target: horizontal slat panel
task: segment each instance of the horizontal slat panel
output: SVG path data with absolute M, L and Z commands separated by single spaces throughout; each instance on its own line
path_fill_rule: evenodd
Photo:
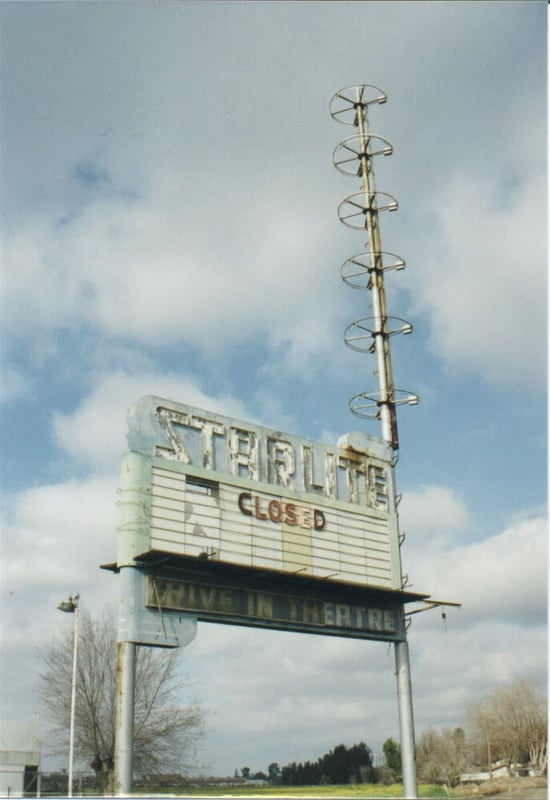
M 269 501 L 275 501 L 270 510 L 275 519 L 257 519 L 255 499 L 248 494 L 242 504 L 251 514 L 245 514 L 239 506 L 240 488 L 227 485 L 210 485 L 204 488 L 186 484 L 185 476 L 155 467 L 153 471 L 151 506 L 151 546 L 174 553 L 196 556 L 208 549 L 215 551 L 214 558 L 243 566 L 258 566 L 325 577 L 331 575 L 354 582 L 374 582 L 380 585 L 391 585 L 391 550 L 386 520 L 362 513 L 336 511 L 320 502 L 313 506 L 276 495 L 258 494 L 258 514 L 269 515 Z M 319 531 L 314 528 L 314 509 L 323 514 L 324 526 Z M 304 517 L 309 521 L 310 527 L 304 527 Z M 285 519 L 299 523 L 291 525 Z

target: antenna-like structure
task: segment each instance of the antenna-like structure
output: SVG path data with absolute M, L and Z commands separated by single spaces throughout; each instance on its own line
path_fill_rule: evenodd
M 361 177 L 361 191 L 348 196 L 339 204 L 338 215 L 342 223 L 354 229 L 367 230 L 366 251 L 349 258 L 342 266 L 341 274 L 345 283 L 351 287 L 371 291 L 373 316 L 354 321 L 345 331 L 345 343 L 354 350 L 375 354 L 377 362 L 378 388 L 359 393 L 350 400 L 350 411 L 359 417 L 380 420 L 382 436 L 396 451 L 399 446 L 396 407 L 404 403 L 415 405 L 420 401 L 416 394 L 395 388 L 394 384 L 390 343 L 390 338 L 398 333 L 409 334 L 414 329 L 408 321 L 388 316 L 384 280 L 385 271 L 403 269 L 406 263 L 400 257 L 382 250 L 379 220 L 379 212 L 397 210 L 398 202 L 393 196 L 376 190 L 373 160 L 378 155 L 390 155 L 393 151 L 392 145 L 384 138 L 370 133 L 368 127 L 368 105 L 385 103 L 388 97 L 376 87 L 368 85 L 358 85 L 343 89 L 335 94 L 330 103 L 330 114 L 336 121 L 356 127 L 357 133 L 343 140 L 334 150 L 333 163 L 343 174 Z
M 361 191 L 348 196 L 339 204 L 338 215 L 344 225 L 367 232 L 367 250 L 347 260 L 342 267 L 342 279 L 351 287 L 371 291 L 373 316 L 356 320 L 345 331 L 345 342 L 352 349 L 374 354 L 377 362 L 378 388 L 355 395 L 350 401 L 350 410 L 359 417 L 380 420 L 382 437 L 396 452 L 399 446 L 396 407 L 403 403 L 418 404 L 418 395 L 394 388 L 390 341 L 391 337 L 399 333 L 407 334 L 412 332 L 412 325 L 406 321 L 388 316 L 384 281 L 385 271 L 404 269 L 404 259 L 382 250 L 379 220 L 379 213 L 383 211 L 395 211 L 399 205 L 393 196 L 376 190 L 373 161 L 377 155 L 391 155 L 393 148 L 387 140 L 368 131 L 368 105 L 385 103 L 388 97 L 377 88 L 369 85 L 357 85 L 340 90 L 330 101 L 330 114 L 338 121 L 355 127 L 357 132 L 340 143 L 334 150 L 334 164 L 343 173 L 361 178 Z M 411 798 L 418 796 L 415 753 L 414 721 L 408 643 L 405 636 L 402 641 L 395 641 L 395 653 L 404 796 Z

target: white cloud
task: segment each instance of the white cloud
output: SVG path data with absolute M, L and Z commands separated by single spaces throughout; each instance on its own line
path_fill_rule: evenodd
M 28 182 L 12 175 L 8 195 L 29 191 L 28 204 L 5 236 L 4 318 L 14 336 L 32 336 L 34 348 L 46 338 L 90 326 L 95 334 L 149 344 L 190 343 L 212 356 L 244 341 L 262 341 L 286 370 L 301 371 L 325 360 L 339 344 L 342 303 L 333 289 L 339 264 L 358 249 L 336 220 L 335 209 L 342 196 L 358 188 L 331 171 L 330 146 L 349 131 L 332 123 L 325 108 L 331 94 L 349 81 L 354 69 L 364 72 L 357 16 L 366 13 L 374 47 L 380 47 L 380 69 L 394 88 L 393 101 L 374 122 L 403 137 L 395 185 L 379 183 L 414 204 L 441 217 L 441 237 L 431 230 L 414 250 L 414 235 L 398 249 L 415 266 L 413 300 L 420 312 L 432 316 L 434 349 L 452 366 L 507 386 L 541 373 L 544 342 L 541 275 L 544 181 L 534 179 L 544 152 L 538 82 L 533 93 L 523 90 L 536 75 L 543 39 L 533 39 L 533 17 L 513 6 L 503 15 L 475 3 L 468 11 L 457 5 L 399 9 L 371 4 L 366 11 L 328 6 L 315 16 L 314 39 L 302 40 L 306 10 L 253 5 L 246 15 L 237 7 L 183 5 L 134 15 L 123 6 L 41 9 L 41 23 L 50 35 L 37 39 L 22 10 L 8 18 L 15 32 L 26 36 L 36 57 L 29 63 L 13 44 L 10 51 L 18 83 L 6 92 L 13 113 L 5 114 L 11 162 L 30 172 Z M 75 186 L 68 178 L 83 158 L 102 179 L 99 186 Z M 524 183 L 508 193 L 510 206 L 499 211 L 490 204 L 508 194 L 494 177 L 498 171 Z M 151 24 L 166 45 L 145 62 Z M 272 31 L 285 29 L 288 55 L 282 58 Z M 397 63 L 380 44 L 390 36 L 401 56 Z M 120 51 L 119 34 L 123 19 L 130 34 Z M 51 217 L 37 215 L 37 196 Z M 342 53 L 354 55 L 342 75 Z M 173 83 L 173 74 L 190 74 L 191 80 Z M 304 81 L 293 81 L 297 62 Z M 404 81 L 403 63 L 414 67 Z M 206 85 L 216 86 L 211 104 Z M 78 45 L 78 64 L 70 57 Z M 227 59 L 228 48 L 240 57 Z
M 423 237 L 416 259 L 414 288 L 411 292 L 415 314 L 426 315 L 432 321 L 431 348 L 445 360 L 450 373 L 478 373 L 483 380 L 501 387 L 523 387 L 526 382 L 537 387 L 545 385 L 546 359 L 546 284 L 545 187 L 539 176 L 528 175 L 507 188 L 482 177 L 466 173 L 450 182 L 436 197 L 432 212 L 437 222 Z
M 543 624 L 546 618 L 547 584 L 547 523 L 543 517 L 516 521 L 503 531 L 480 541 L 459 545 L 454 542 L 444 549 L 427 547 L 412 549 L 407 554 L 408 569 L 418 590 L 427 591 L 438 600 L 449 600 L 463 603 L 462 615 L 473 623 L 479 619 L 520 621 L 527 626 Z
M 412 675 L 416 726 L 418 734 L 430 727 L 452 727 L 465 724 L 468 703 L 489 694 L 497 685 L 505 685 L 519 678 L 531 680 L 544 691 L 547 671 L 546 629 L 544 624 L 526 628 L 521 622 L 489 619 L 480 613 L 473 622 L 465 623 L 466 608 L 460 610 L 446 609 L 446 620 L 441 620 L 441 611 L 435 610 L 416 616 L 409 633 L 409 639 L 413 664 Z
M 63 224 L 45 217 L 30 222 L 5 241 L 3 259 L 7 269 L 4 290 L 5 324 L 17 337 L 53 337 L 65 330 L 76 332 L 89 325 L 100 336 L 159 346 L 187 342 L 212 357 L 243 341 L 261 342 L 279 358 L 283 357 L 286 371 L 302 369 L 312 358 L 340 344 L 332 327 L 340 306 L 333 303 L 330 280 L 317 281 L 319 244 L 315 224 L 303 220 L 306 198 L 296 191 L 291 198 L 279 192 L 263 203 L 259 199 L 250 206 L 241 198 L 231 205 L 224 197 L 218 201 L 225 209 L 210 230 L 209 211 L 202 205 L 208 198 L 191 199 L 185 190 L 162 183 L 146 201 L 107 197 L 93 202 Z M 247 218 L 239 220 L 245 206 Z
M 411 631 L 411 637 L 416 653 L 418 680 L 422 681 L 421 675 L 429 670 L 429 681 L 436 700 L 451 709 L 455 708 L 493 680 L 496 684 L 503 684 L 522 676 L 533 679 L 538 682 L 545 673 L 547 654 L 544 625 L 527 627 L 516 620 L 490 620 L 479 618 L 471 624 L 462 626 L 459 619 L 467 610 L 446 609 L 446 621 L 441 620 L 441 614 L 436 611 L 425 613 L 433 615 L 433 619 L 424 621 L 424 626 L 419 620 L 414 622 Z M 460 685 L 456 685 L 454 694 L 446 702 L 444 696 L 449 690 L 449 674 L 461 675 Z
M 107 373 L 97 378 L 92 391 L 72 412 L 66 413 L 55 412 L 53 416 L 53 430 L 56 443 L 72 458 L 91 469 L 116 472 L 122 456 L 128 449 L 125 438 L 127 430 L 126 415 L 129 408 L 142 396 L 153 395 L 216 412 L 232 415 L 237 418 L 248 418 L 243 403 L 229 396 L 214 397 L 206 395 L 192 378 L 179 377 L 173 374 L 145 371 L 135 374 L 121 372 Z
M 112 576 L 99 570 L 100 564 L 114 561 L 116 550 L 117 498 L 117 476 L 91 477 L 81 481 L 76 480 L 26 489 L 13 497 L 9 517 L 2 523 L 2 564 L 1 575 L 3 615 L 3 642 L 6 649 L 31 640 L 38 646 L 51 629 L 56 603 L 70 593 L 80 592 L 83 604 L 88 608 L 102 608 L 108 598 L 113 599 L 115 586 Z
M 428 537 L 433 541 L 434 535 L 442 534 L 448 537 L 450 531 L 457 531 L 466 527 L 469 521 L 469 513 L 463 501 L 456 490 L 445 486 L 430 485 L 421 487 L 414 491 L 404 492 L 399 508 L 400 516 L 402 523 L 407 530 L 414 530 L 416 539 Z
M 338 265 L 354 250 L 336 252 L 337 230 L 318 223 L 327 210 L 297 185 L 290 196 L 281 183 L 268 199 L 258 196 L 217 199 L 225 212 L 210 225 L 210 200 L 203 190 L 193 197 L 157 174 L 148 197 L 137 200 L 121 196 L 99 197 L 62 224 L 46 217 L 35 218 L 5 240 L 4 323 L 16 337 L 31 337 L 39 348 L 65 330 L 76 332 L 88 326 L 100 336 L 150 345 L 190 344 L 211 357 L 243 342 L 261 342 L 271 353 L 271 371 L 302 372 L 324 363 L 340 348 L 340 324 L 353 298 L 346 291 L 336 292 Z M 412 295 L 412 315 L 431 319 L 431 346 L 454 372 L 473 372 L 500 386 L 518 386 L 526 380 L 542 385 L 545 373 L 545 192 L 542 180 L 527 174 L 510 189 L 499 188 L 497 180 L 463 172 L 427 201 L 426 213 L 437 221 L 428 232 L 412 236 L 406 254 L 415 266 L 404 280 Z
M 27 489 L 16 496 L 12 510 L 13 520 L 4 530 L 4 579 L 11 590 L 16 591 L 30 579 L 34 585 L 57 585 L 61 579 L 79 582 L 89 578 L 89 563 L 98 564 L 102 558 L 108 557 L 107 546 L 114 543 L 114 532 L 116 521 L 117 481 L 110 477 L 89 477 L 81 481 L 72 480 L 65 483 L 46 485 Z

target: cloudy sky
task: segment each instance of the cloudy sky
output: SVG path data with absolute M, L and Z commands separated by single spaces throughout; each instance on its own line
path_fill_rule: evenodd
M 142 395 L 153 394 L 330 443 L 352 429 L 378 434 L 377 426 L 350 415 L 348 398 L 375 386 L 373 359 L 345 348 L 342 332 L 351 321 L 368 315 L 369 297 L 342 284 L 339 266 L 364 247 L 364 235 L 340 225 L 336 206 L 360 184 L 333 169 L 332 149 L 353 130 L 332 120 L 327 107 L 336 90 L 358 83 L 371 83 L 387 92 L 388 104 L 370 109 L 371 130 L 393 141 L 394 155 L 376 162 L 377 187 L 398 197 L 400 210 L 381 219 L 383 248 L 406 258 L 407 270 L 387 274 L 390 313 L 413 321 L 415 335 L 393 341 L 396 385 L 420 394 L 421 405 L 400 412 L 401 452 L 397 472 L 405 567 L 413 590 L 464 603 L 462 609 L 416 615 L 409 635 L 417 736 L 429 727 L 461 725 L 466 703 L 519 676 L 546 685 L 546 44 L 545 2 L 207 2 L 150 0 L 143 2 L 1 2 L 2 368 L 2 667 L 0 719 L 35 719 L 40 713 L 37 691 L 38 648 L 71 625 L 54 607 L 71 592 L 81 592 L 82 606 L 93 613 L 116 603 L 117 579 L 98 565 L 114 560 L 118 469 L 126 444 L 126 409 Z M 210 721 L 196 762 L 213 774 L 316 758 L 338 744 L 365 741 L 377 754 L 387 736 L 398 737 L 393 652 L 388 644 L 201 625 L 185 656 L 190 683 L 182 699 L 199 699 Z

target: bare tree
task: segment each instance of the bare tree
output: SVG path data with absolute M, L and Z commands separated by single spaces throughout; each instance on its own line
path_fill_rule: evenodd
M 463 728 L 457 727 L 453 729 L 444 729 L 440 732 L 433 729 L 426 731 L 422 736 L 416 748 L 416 753 L 419 777 L 423 780 L 430 783 L 447 783 L 453 786 L 458 783 L 465 764 L 465 736 Z
M 496 760 L 503 760 L 509 763 L 528 763 L 543 770 L 547 762 L 547 703 L 545 695 L 537 689 L 533 683 L 526 680 L 518 680 L 504 687 L 497 688 L 488 696 L 470 705 L 467 710 L 469 722 L 474 738 L 484 747 L 489 770 Z
M 184 681 L 176 668 L 181 651 L 137 647 L 136 671 L 134 754 L 134 767 L 136 774 L 144 776 L 169 770 L 183 772 L 188 768 L 193 746 L 201 735 L 204 721 L 203 712 L 197 704 L 182 705 L 177 701 Z M 75 758 L 94 769 L 102 778 L 103 788 L 114 763 L 117 638 L 116 625 L 112 615 L 106 614 L 96 620 L 84 612 L 81 616 L 76 679 Z M 44 665 L 40 678 L 40 693 L 51 726 L 50 744 L 54 753 L 66 752 L 68 747 L 72 669 L 72 641 L 70 637 L 51 643 L 41 655 Z

